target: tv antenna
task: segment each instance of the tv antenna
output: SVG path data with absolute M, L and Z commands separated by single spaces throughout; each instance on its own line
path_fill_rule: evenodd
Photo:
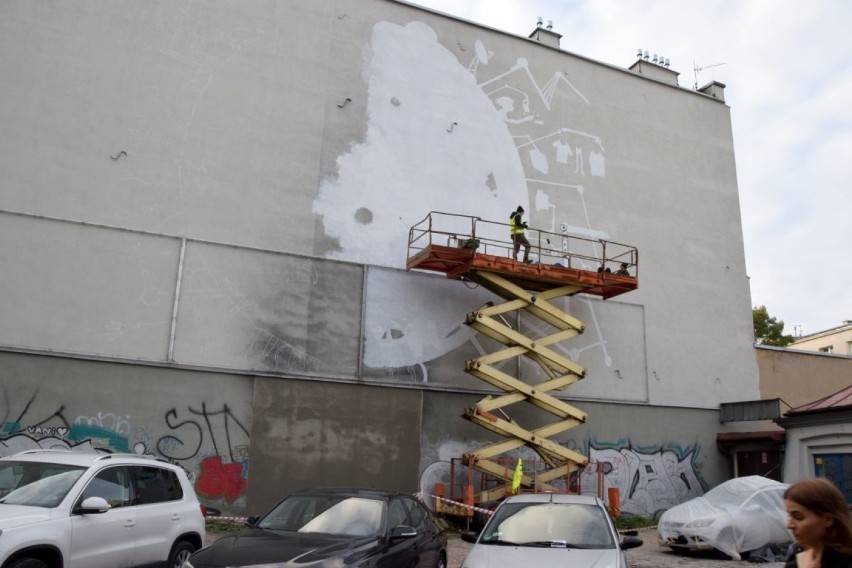
M 725 62 L 709 65 L 707 65 L 700 67 L 694 61 L 694 69 L 695 79 L 694 90 L 698 90 L 698 73 L 706 69 L 707 69 L 727 64 Z

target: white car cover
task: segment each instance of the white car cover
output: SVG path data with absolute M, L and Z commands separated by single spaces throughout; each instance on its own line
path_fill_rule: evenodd
M 788 485 L 759 476 L 748 476 L 730 480 L 721 484 L 704 495 L 685 502 L 664 512 L 658 523 L 658 533 L 661 544 L 693 550 L 714 548 L 738 560 L 742 552 L 754 550 L 769 544 L 781 544 L 790 542 L 792 538 L 786 527 L 787 516 L 782 495 Z

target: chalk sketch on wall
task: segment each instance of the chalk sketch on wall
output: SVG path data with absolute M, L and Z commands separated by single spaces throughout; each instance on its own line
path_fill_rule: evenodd
M 429 497 L 434 495 L 436 485 L 441 482 L 447 490 L 446 496 L 450 495 L 449 490 L 451 486 L 461 489 L 467 482 L 467 469 L 460 466 L 458 460 L 455 467 L 451 468 L 451 460 L 458 458 L 471 449 L 481 447 L 490 442 L 486 440 L 471 440 L 464 442 L 457 440 L 445 440 L 434 451 L 435 458 L 425 466 L 420 476 L 419 488 L 421 494 L 427 497 L 425 502 L 431 505 L 432 501 Z
M 456 348 L 468 341 L 475 339 L 475 331 L 462 324 L 462 315 L 480 306 L 492 298 L 481 290 L 468 290 L 460 296 L 452 292 L 459 286 L 458 282 L 429 275 L 417 275 L 403 284 L 397 271 L 378 268 L 369 268 L 367 276 L 365 318 L 368 323 L 365 330 L 364 363 L 372 367 L 384 367 L 397 368 L 409 366 L 418 367 L 411 371 L 423 382 L 428 381 L 428 374 L 422 363 Z M 412 313 L 429 316 L 420 318 L 417 325 L 412 325 Z
M 481 39 L 475 40 L 472 58 L 463 62 L 440 44 L 432 27 L 416 21 L 403 26 L 387 22 L 375 23 L 364 69 L 368 82 L 366 135 L 338 157 L 336 174 L 322 180 L 312 211 L 322 220 L 325 233 L 338 245 L 325 252 L 325 257 L 398 269 L 404 266 L 408 229 L 431 211 L 444 211 L 508 222 L 508 213 L 520 204 L 529 212 L 530 225 L 553 231 L 560 225 L 573 234 L 608 239 L 607 232 L 593 226 L 584 202 L 584 192 L 605 177 L 605 148 L 602 138 L 583 124 L 591 102 L 565 74 L 558 70 L 539 82 L 524 57 L 507 64 L 506 54 L 497 53 Z M 393 273 L 369 283 L 368 294 L 382 300 L 382 308 L 366 306 L 364 363 L 371 368 L 413 368 L 456 349 L 464 334 L 448 335 L 446 325 L 435 331 L 451 340 L 425 340 L 416 330 L 424 325 L 419 314 L 423 290 L 403 274 Z M 461 321 L 464 312 L 455 301 L 430 302 L 429 313 L 436 321 Z M 395 308 L 391 322 L 387 311 L 388 305 Z M 596 346 L 604 349 L 603 339 Z
M 0 407 L 0 457 L 10 456 L 22 451 L 34 449 L 59 449 L 85 452 L 128 453 L 161 457 L 183 466 L 193 482 L 199 497 L 208 504 L 213 504 L 225 511 L 242 512 L 248 472 L 249 429 L 227 404 L 210 405 L 206 402 L 168 407 L 163 411 L 162 418 L 151 422 L 134 419 L 132 413 L 96 410 L 83 414 L 71 415 L 66 404 L 37 401 L 46 397 L 36 390 L 21 400 L 14 400 L 9 391 L 2 399 L 8 406 Z
M 696 461 L 700 450 L 698 444 L 660 448 L 640 449 L 632 446 L 629 440 L 621 440 L 608 444 L 583 442 L 579 443 L 569 440 L 565 445 L 590 457 L 590 465 L 583 469 L 579 476 L 579 484 L 582 495 L 597 495 L 598 489 L 597 463 L 603 468 L 603 493 L 606 497 L 608 488 L 618 488 L 622 513 L 650 518 L 675 505 L 704 494 L 708 486 L 702 478 Z M 434 495 L 436 483 L 443 483 L 449 496 L 450 485 L 454 486 L 457 499 L 468 480 L 468 471 L 458 460 L 452 469 L 450 461 L 477 447 L 477 442 L 463 442 L 456 440 L 450 440 L 441 444 L 436 451 L 437 458 L 425 466 L 420 477 L 420 493 L 429 496 Z M 512 462 L 517 458 L 528 461 L 538 459 L 537 455 L 526 447 L 509 457 Z M 578 482 L 575 478 L 571 480 L 572 485 Z

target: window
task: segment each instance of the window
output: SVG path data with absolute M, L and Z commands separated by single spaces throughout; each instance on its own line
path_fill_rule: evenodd
M 848 355 L 852 355 L 852 341 L 848 341 L 850 342 L 846 342 L 846 354 Z
M 364 536 L 376 534 L 380 527 L 384 510 L 384 504 L 381 500 L 351 496 L 343 499 L 318 516 L 312 519 L 298 530 L 302 533 L 308 533 L 317 532 L 357 536 Z
M 58 506 L 68 492 L 85 471 L 82 467 L 34 462 L 21 462 L 9 461 L 0 464 L 0 496 L 5 504 L 12 504 L 53 508 Z
M 179 500 L 183 497 L 181 487 L 176 475 L 173 471 L 158 467 L 139 466 L 133 468 L 137 494 L 136 503 L 141 505 Z
M 342 498 L 332 498 L 328 496 L 290 496 L 274 508 L 259 524 L 262 529 L 296 531 L 315 520 L 321 518 L 322 514 L 341 502 Z
M 583 504 L 525 502 L 517 501 L 501 504 L 487 524 L 482 534 L 480 543 L 487 544 L 503 542 L 521 543 L 549 541 L 570 543 L 577 548 L 615 548 L 605 510 L 598 506 Z
M 819 352 L 828 353 L 833 353 L 833 346 L 827 346 L 825 347 L 818 348 Z
M 406 498 L 405 503 L 408 508 L 412 526 L 419 531 L 421 531 L 427 528 L 426 522 L 427 514 L 423 507 L 418 503 L 412 499 Z
M 397 526 L 407 524 L 407 516 L 404 504 L 400 498 L 395 498 L 390 502 L 388 516 L 388 527 L 393 528 Z
M 132 504 L 132 490 L 128 468 L 122 467 L 110 467 L 99 472 L 89 483 L 83 493 L 81 501 L 94 496 L 104 498 L 112 508 L 127 506 Z

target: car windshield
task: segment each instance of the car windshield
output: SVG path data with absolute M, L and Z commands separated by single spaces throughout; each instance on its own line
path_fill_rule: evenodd
M 302 533 L 320 533 L 350 536 L 368 536 L 377 534 L 382 526 L 385 504 L 382 500 L 351 496 L 331 495 L 296 495 L 286 498 L 258 523 L 258 528 L 280 531 L 294 531 Z
M 493 544 L 599 549 L 609 549 L 615 546 L 610 527 L 604 511 L 599 506 L 582 504 L 526 502 L 507 502 L 500 506 L 487 524 L 479 541 L 480 544 Z
M 50 463 L 19 461 L 5 461 L 0 463 L 0 503 L 51 508 L 58 506 L 74 484 L 81 476 L 86 469 L 85 467 Z

